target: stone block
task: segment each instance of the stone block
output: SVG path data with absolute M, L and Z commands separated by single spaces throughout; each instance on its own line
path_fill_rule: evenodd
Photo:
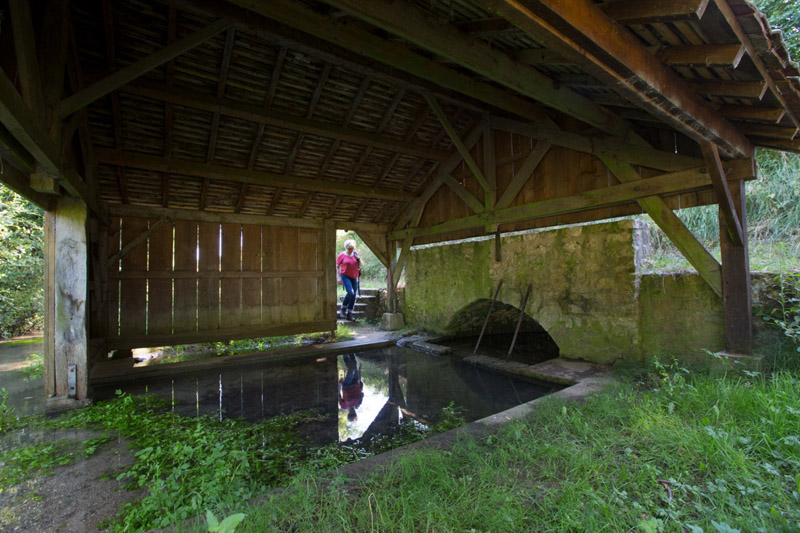
M 395 331 L 401 329 L 405 326 L 405 322 L 402 314 L 398 313 L 383 313 L 380 329 L 387 331 Z

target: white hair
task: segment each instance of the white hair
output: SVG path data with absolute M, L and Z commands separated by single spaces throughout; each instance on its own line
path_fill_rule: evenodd
M 345 252 L 347 250 L 348 246 L 352 245 L 355 249 L 356 245 L 356 244 L 355 240 L 351 239 L 347 239 L 349 240 L 345 240 L 343 244 Z

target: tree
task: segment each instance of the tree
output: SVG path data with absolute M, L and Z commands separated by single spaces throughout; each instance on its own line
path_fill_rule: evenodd
M 43 211 L 21 196 L 0 185 L 0 267 L 0 338 L 21 334 L 33 328 L 41 327 L 43 319 Z

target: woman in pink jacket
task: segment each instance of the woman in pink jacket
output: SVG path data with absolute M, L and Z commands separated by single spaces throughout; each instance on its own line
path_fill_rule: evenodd
M 346 291 L 341 307 L 341 318 L 345 318 L 348 320 L 354 320 L 352 314 L 356 299 L 356 294 L 358 290 L 361 262 L 359 257 L 355 250 L 355 240 L 349 239 L 344 242 L 345 251 L 339 254 L 336 260 L 336 263 L 342 284 Z

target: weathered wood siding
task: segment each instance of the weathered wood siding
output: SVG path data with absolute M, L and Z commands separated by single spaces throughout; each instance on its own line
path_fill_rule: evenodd
M 111 258 L 139 236 L 150 231 L 147 239 L 125 254 L 121 260 L 109 265 L 109 346 L 116 349 L 167 344 L 176 344 L 335 329 L 335 319 L 324 304 L 331 298 L 325 293 L 334 290 L 323 277 L 324 265 L 333 268 L 333 257 L 325 258 L 324 238 L 336 238 L 319 229 L 223 223 L 179 221 L 168 222 L 151 231 L 158 220 L 131 217 L 111 220 L 116 231 L 110 232 L 108 253 Z

